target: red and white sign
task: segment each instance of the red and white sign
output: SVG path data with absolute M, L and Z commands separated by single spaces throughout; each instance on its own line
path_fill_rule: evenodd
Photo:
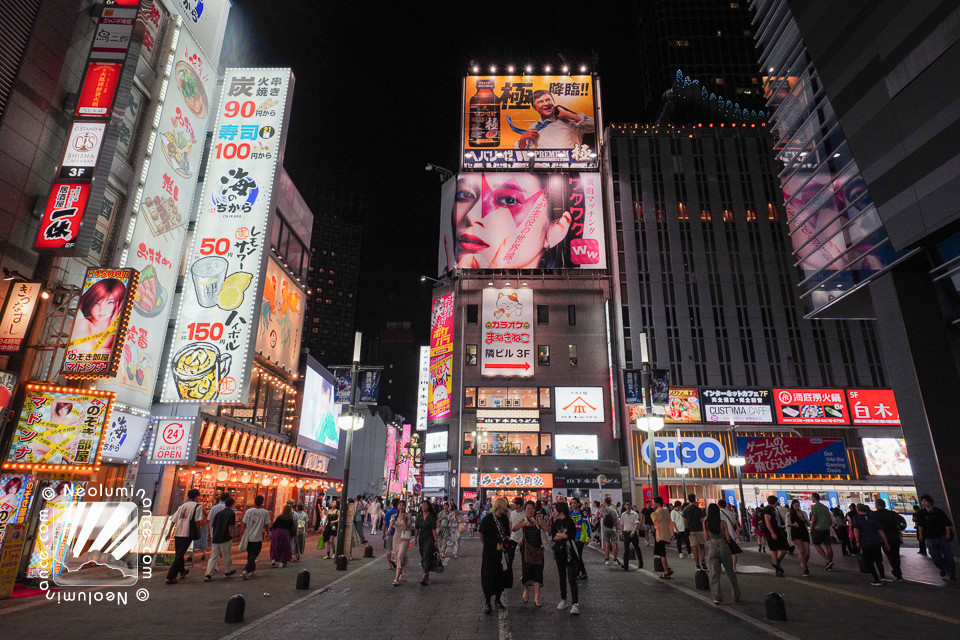
M 556 422 L 583 422 L 600 423 L 604 422 L 603 393 L 603 387 L 555 387 Z
M 494 488 L 517 489 L 525 488 L 542 489 L 548 489 L 553 487 L 553 474 L 541 473 L 483 473 L 481 479 L 483 488 Z M 462 487 L 477 487 L 477 473 L 460 473 L 460 482 Z
M 87 117 L 94 116 L 108 116 L 113 102 L 117 85 L 122 67 L 122 63 L 104 62 L 89 62 L 80 93 L 76 110 L 74 115 Z
M 112 59 L 123 60 L 130 45 L 131 36 L 138 11 L 138 8 L 119 8 L 105 7 L 101 15 L 90 52 L 91 58 L 100 59 Z
M 36 249 L 55 249 L 72 248 L 76 243 L 90 190 L 90 184 L 75 184 L 53 183 L 35 244 Z
M 848 390 L 846 392 L 853 425 L 900 425 L 899 413 L 894 396 L 893 390 Z
M 839 389 L 774 389 L 774 399 L 779 424 L 802 424 L 845 425 L 850 424 L 843 391 Z
M 515 376 L 528 377 L 534 375 L 534 362 L 535 352 L 533 320 L 535 310 L 533 302 L 533 291 L 529 289 L 498 289 L 488 288 L 483 290 L 482 299 L 482 320 L 483 328 L 481 350 L 481 375 L 486 376 Z
M 155 463 L 168 464 L 192 464 L 194 453 L 193 444 L 196 419 L 191 417 L 178 418 L 161 419 L 155 427 L 151 452 L 151 461 Z

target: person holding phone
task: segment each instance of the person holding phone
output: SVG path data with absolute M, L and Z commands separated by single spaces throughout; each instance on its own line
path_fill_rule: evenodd
M 534 602 L 537 607 L 542 607 L 541 596 L 540 596 L 543 583 L 544 548 L 541 532 L 545 527 L 545 520 L 543 516 L 536 513 L 536 504 L 532 501 L 527 501 L 524 506 L 524 518 L 512 527 L 513 530 L 518 530 L 522 533 L 521 546 L 522 569 L 521 580 L 523 587 L 522 599 L 525 603 L 529 601 L 529 586 L 532 582 L 534 588 Z
M 570 515 L 567 503 L 561 502 L 556 505 L 556 515 L 551 526 L 550 536 L 554 543 L 554 553 L 560 579 L 560 591 L 561 599 L 557 606 L 558 611 L 567 608 L 567 586 L 569 582 L 571 602 L 570 615 L 579 615 L 578 595 L 578 585 L 579 556 L 577 547 L 574 543 L 576 536 L 576 527 Z

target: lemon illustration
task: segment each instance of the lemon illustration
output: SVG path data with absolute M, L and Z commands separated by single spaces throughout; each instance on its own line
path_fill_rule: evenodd
M 233 287 L 238 289 L 242 294 L 248 287 L 252 280 L 252 274 L 246 272 L 238 271 L 226 277 L 223 287 L 228 288 Z
M 244 272 L 236 272 L 225 279 L 223 287 L 218 295 L 217 304 L 222 310 L 231 310 L 235 309 L 241 305 L 244 299 L 244 295 L 252 280 L 252 274 Z

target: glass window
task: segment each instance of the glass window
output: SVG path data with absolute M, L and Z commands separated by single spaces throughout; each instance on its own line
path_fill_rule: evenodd
M 549 409 L 551 405 L 551 391 L 549 387 L 543 387 L 539 389 L 539 393 L 540 407 Z
M 468 324 L 478 324 L 479 321 L 478 316 L 478 305 L 473 304 L 473 305 L 466 305 L 467 321 Z
M 577 345 L 573 344 L 568 345 L 569 353 L 569 358 L 570 366 L 574 367 L 578 366 L 577 349 Z
M 549 305 L 537 305 L 536 311 L 537 313 L 537 324 L 549 324 Z
M 489 456 L 505 455 L 524 456 L 551 455 L 550 434 L 497 432 L 482 431 L 464 433 L 463 454 L 470 456 L 480 455 Z M 477 441 L 479 446 L 474 446 Z
M 576 324 L 576 305 L 568 305 L 568 324 L 572 326 Z
M 471 408 L 476 406 L 476 395 L 477 391 L 476 387 L 466 387 L 464 391 L 464 407 Z
M 478 389 L 478 406 L 484 408 L 537 408 L 537 388 L 487 388 Z
M 466 366 L 477 366 L 478 349 L 478 345 L 474 344 L 466 344 Z
M 538 345 L 538 364 L 541 366 L 548 366 L 550 363 L 550 349 L 549 345 Z

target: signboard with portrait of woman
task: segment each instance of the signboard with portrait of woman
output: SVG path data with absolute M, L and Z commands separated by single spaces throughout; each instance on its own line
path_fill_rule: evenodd
M 61 372 L 66 376 L 73 378 L 95 378 L 112 377 L 116 373 L 120 354 L 127 335 L 131 304 L 138 283 L 139 273 L 133 269 L 102 269 L 92 268 L 87 271 Z

